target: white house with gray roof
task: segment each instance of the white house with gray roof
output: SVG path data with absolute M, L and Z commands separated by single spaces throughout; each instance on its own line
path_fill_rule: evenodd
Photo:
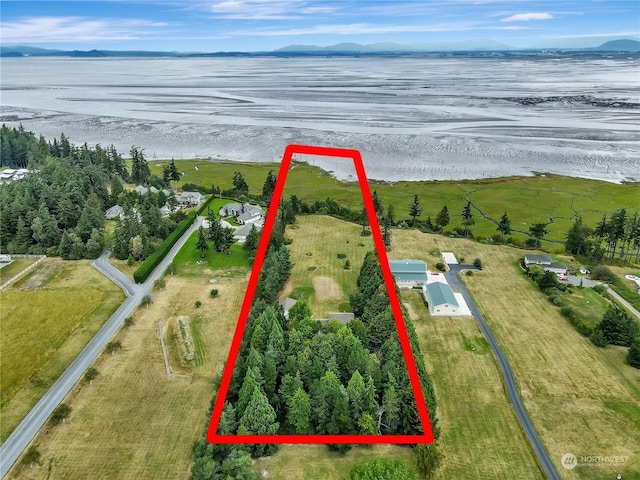
M 399 288 L 406 288 L 410 289 L 416 286 L 421 286 L 427 284 L 427 267 L 424 261 L 418 260 L 402 259 L 404 260 L 389 260 L 389 264 L 391 272 L 394 277 L 396 284 Z
M 241 204 L 237 202 L 227 204 L 219 210 L 219 215 L 224 218 L 229 217 L 235 217 L 236 221 L 240 224 L 256 223 L 264 218 L 264 210 L 258 205 L 254 205 L 247 203 Z

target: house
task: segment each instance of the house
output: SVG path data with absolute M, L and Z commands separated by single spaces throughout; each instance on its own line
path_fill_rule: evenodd
M 124 211 L 122 207 L 116 204 L 105 211 L 105 218 L 109 220 L 111 220 L 117 218 L 123 219 L 124 215 Z
M 171 214 L 172 212 L 172 211 L 168 205 L 166 204 L 160 208 L 160 211 L 161 217 L 165 217 Z
M 224 218 L 234 216 L 238 224 L 255 223 L 263 219 L 264 211 L 259 205 L 254 205 L 247 203 L 242 204 L 235 202 L 224 205 L 219 211 L 219 216 Z
M 282 306 L 284 313 L 285 318 L 288 320 L 289 316 L 289 311 L 297 302 L 296 300 L 289 297 L 286 297 L 279 300 L 279 305 Z
M 250 223 L 242 226 L 236 229 L 234 233 L 234 238 L 241 244 L 245 243 L 246 239 L 250 232 L 252 227 L 254 224 L 256 228 L 259 232 L 262 228 L 262 226 L 257 224 Z
M 205 200 L 204 196 L 199 192 L 189 192 L 185 191 L 180 194 L 176 195 L 176 199 L 181 205 L 186 206 L 198 206 L 204 202 Z
M 0 263 L 9 263 L 13 260 L 11 260 L 11 256 L 6 254 L 0 254 Z
M 12 169 L 5 169 L 7 170 L 3 170 L 0 174 L 0 180 L 12 180 L 16 170 Z
M 567 275 L 567 272 L 568 268 L 565 264 L 554 262 L 553 262 L 549 265 L 543 266 L 543 270 L 545 271 L 549 271 L 555 273 L 559 275 Z
M 525 254 L 525 266 L 528 267 L 532 265 L 539 265 L 544 267 L 552 264 L 552 261 L 550 257 L 545 255 L 531 254 Z
M 429 306 L 429 311 L 432 316 L 458 316 L 459 304 L 451 288 L 448 284 L 439 282 L 434 282 L 423 286 L 423 294 Z
M 424 261 L 420 260 L 414 260 L 405 259 L 401 260 L 391 260 L 388 262 L 396 283 L 399 288 L 412 288 L 415 286 L 421 286 L 427 284 L 427 267 Z
M 148 192 L 155 193 L 159 190 L 153 186 L 152 186 L 148 188 L 141 185 L 138 185 L 135 189 L 136 192 L 141 195 L 145 195 Z

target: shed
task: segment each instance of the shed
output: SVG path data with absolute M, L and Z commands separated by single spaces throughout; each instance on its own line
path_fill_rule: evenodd
M 284 297 L 278 301 L 279 305 L 283 307 L 284 315 L 287 320 L 288 320 L 289 315 L 289 311 L 297 302 L 296 300 L 289 297 Z

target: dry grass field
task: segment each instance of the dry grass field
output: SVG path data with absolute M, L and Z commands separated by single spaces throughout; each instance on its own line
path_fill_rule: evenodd
M 10 280 L 13 276 L 19 273 L 30 265 L 36 262 L 38 258 L 15 258 L 12 262 L 8 264 L 4 264 L 0 265 L 0 284 L 2 284 L 6 281 Z
M 207 422 L 207 412 L 213 393 L 213 377 L 220 372 L 225 361 L 246 285 L 247 277 L 238 275 L 220 278 L 218 284 L 219 298 L 209 298 L 209 277 L 183 279 L 178 275 L 166 277 L 166 289 L 156 293 L 153 304 L 147 309 L 143 307 L 135 310 L 133 329 L 123 328 L 114 338 L 122 343 L 122 348 L 114 355 L 102 354 L 93 365 L 101 372 L 91 386 L 83 382 L 75 386 L 65 401 L 74 408 L 65 424 L 44 427 L 34 441 L 42 455 L 42 465 L 30 469 L 20 466 L 14 467 L 8 479 L 185 479 L 189 477 L 192 458 L 191 445 L 202 433 Z M 158 336 L 158 320 L 163 320 L 164 327 L 181 316 L 190 321 L 197 352 L 197 362 L 174 364 L 183 361 L 179 355 L 170 355 L 171 370 L 187 376 L 167 377 Z M 200 308 L 193 306 L 196 300 L 203 302 Z M 174 341 L 169 333 L 164 339 L 168 342 Z M 180 348 L 174 344 L 168 349 L 175 351 Z
M 411 306 L 417 317 L 413 322 L 419 339 L 427 368 L 435 384 L 439 420 L 442 431 L 439 444 L 445 459 L 433 479 L 497 479 L 501 478 L 540 479 L 544 478 L 533 453 L 506 396 L 501 375 L 495 360 L 473 317 L 430 317 L 422 301 L 422 294 L 418 291 L 401 291 L 403 302 Z
M 294 228 L 288 227 L 286 235 L 294 241 L 289 247 L 294 265 L 291 276 L 284 289 L 283 296 L 290 295 L 297 299 L 305 298 L 314 314 L 319 318 L 325 318 L 328 312 L 349 310 L 349 294 L 355 292 L 357 278 L 365 253 L 373 248 L 372 236 L 364 237 L 360 236 L 362 228 L 354 224 L 326 216 L 299 216 Z M 343 268 L 347 259 L 350 263 L 350 269 Z M 338 254 L 345 254 L 345 258 L 338 258 Z
M 2 306 L 2 326 L 0 334 L 0 384 L 1 388 L 0 421 L 1 429 L 0 438 L 4 441 L 30 409 L 59 376 L 125 298 L 122 292 L 85 261 L 65 262 L 59 259 L 52 258 L 46 260 L 30 273 L 0 293 L 0 302 Z
M 395 230 L 392 258 L 421 257 L 432 266 L 437 259 L 429 254 L 430 250 L 452 251 L 470 261 L 477 257 L 481 258 L 485 266 L 483 271 L 464 279 L 509 360 L 526 407 L 540 436 L 562 476 L 567 479 L 601 479 L 621 472 L 623 478 L 640 478 L 640 371 L 622 363 L 626 349 L 618 347 L 597 348 L 587 339 L 579 335 L 553 305 L 519 272 L 516 262 L 525 252 L 511 248 L 486 245 L 406 230 Z M 572 471 L 560 467 L 561 456 L 569 452 L 579 456 L 627 456 L 624 466 L 614 467 L 603 462 L 596 465 L 580 465 Z

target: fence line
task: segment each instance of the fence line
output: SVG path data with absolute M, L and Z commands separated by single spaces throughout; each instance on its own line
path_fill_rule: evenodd
M 17 258 L 38 258 L 38 260 L 14 276 L 6 282 L 0 285 L 0 290 L 2 290 L 29 272 L 46 259 L 46 255 L 11 255 L 12 258 L 16 257 Z

